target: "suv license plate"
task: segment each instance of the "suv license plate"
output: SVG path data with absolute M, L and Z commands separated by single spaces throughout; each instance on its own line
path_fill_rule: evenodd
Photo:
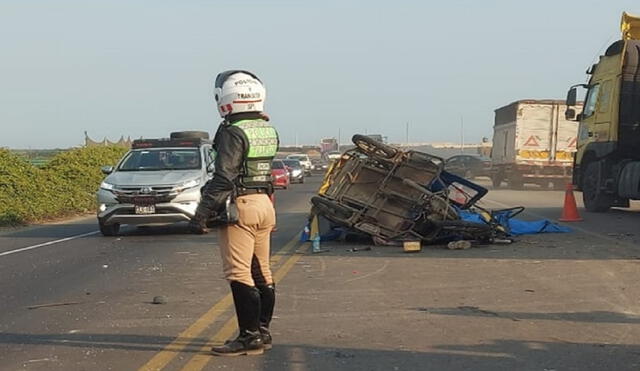
M 154 214 L 155 212 L 155 205 L 136 205 L 135 208 L 135 214 Z

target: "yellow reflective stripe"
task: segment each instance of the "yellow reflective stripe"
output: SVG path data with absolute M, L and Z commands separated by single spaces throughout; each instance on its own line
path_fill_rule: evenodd
M 245 134 L 249 142 L 249 149 L 248 158 L 250 159 L 254 158 L 273 157 L 275 156 L 278 148 L 278 138 L 276 130 L 265 121 L 244 120 L 236 123 L 233 125 L 240 128 Z

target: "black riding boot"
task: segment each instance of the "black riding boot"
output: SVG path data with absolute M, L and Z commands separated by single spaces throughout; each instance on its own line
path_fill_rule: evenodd
M 264 345 L 264 349 L 268 350 L 272 348 L 272 337 L 269 330 L 269 326 L 272 318 L 275 302 L 275 284 L 271 284 L 269 285 L 258 285 L 257 287 L 260 293 L 261 302 L 260 323 L 260 331 Z
M 239 328 L 239 334 L 234 340 L 228 341 L 223 346 L 217 346 L 212 348 L 212 354 L 222 356 L 254 355 L 263 353 L 264 349 L 263 341 L 261 336 L 259 320 L 261 311 L 260 308 L 260 293 L 255 287 L 249 286 L 232 280 L 231 287 Z

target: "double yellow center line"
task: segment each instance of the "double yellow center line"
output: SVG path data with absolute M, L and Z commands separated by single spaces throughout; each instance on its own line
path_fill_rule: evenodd
M 138 370 L 140 371 L 154 371 L 163 369 L 167 365 L 185 348 L 210 325 L 230 308 L 233 303 L 232 295 L 229 293 L 214 305 L 191 325 L 177 336 L 171 343 L 166 346 L 151 359 Z M 236 328 L 236 318 L 232 316 L 223 326 L 200 350 L 185 366 L 182 370 L 200 370 L 205 367 L 212 356 L 206 353 L 212 345 L 223 341 L 232 335 Z M 303 256 L 304 250 L 299 253 L 295 253 L 288 258 L 273 275 L 274 282 L 279 282 L 290 270 L 299 259 Z M 271 264 L 276 264 L 290 251 L 298 246 L 298 236 L 296 236 L 290 241 L 271 258 Z

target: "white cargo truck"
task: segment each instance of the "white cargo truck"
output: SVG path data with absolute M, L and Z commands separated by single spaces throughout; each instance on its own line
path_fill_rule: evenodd
M 564 100 L 520 100 L 495 110 L 495 116 L 493 142 L 491 153 L 491 175 L 494 187 L 499 187 L 504 180 L 511 188 L 518 189 L 522 188 L 524 184 L 537 184 L 546 188 L 550 183 L 556 188 L 563 188 L 566 183 L 571 181 L 573 158 L 576 148 L 576 141 L 578 126 L 576 122 L 566 120 L 564 113 L 567 107 Z

